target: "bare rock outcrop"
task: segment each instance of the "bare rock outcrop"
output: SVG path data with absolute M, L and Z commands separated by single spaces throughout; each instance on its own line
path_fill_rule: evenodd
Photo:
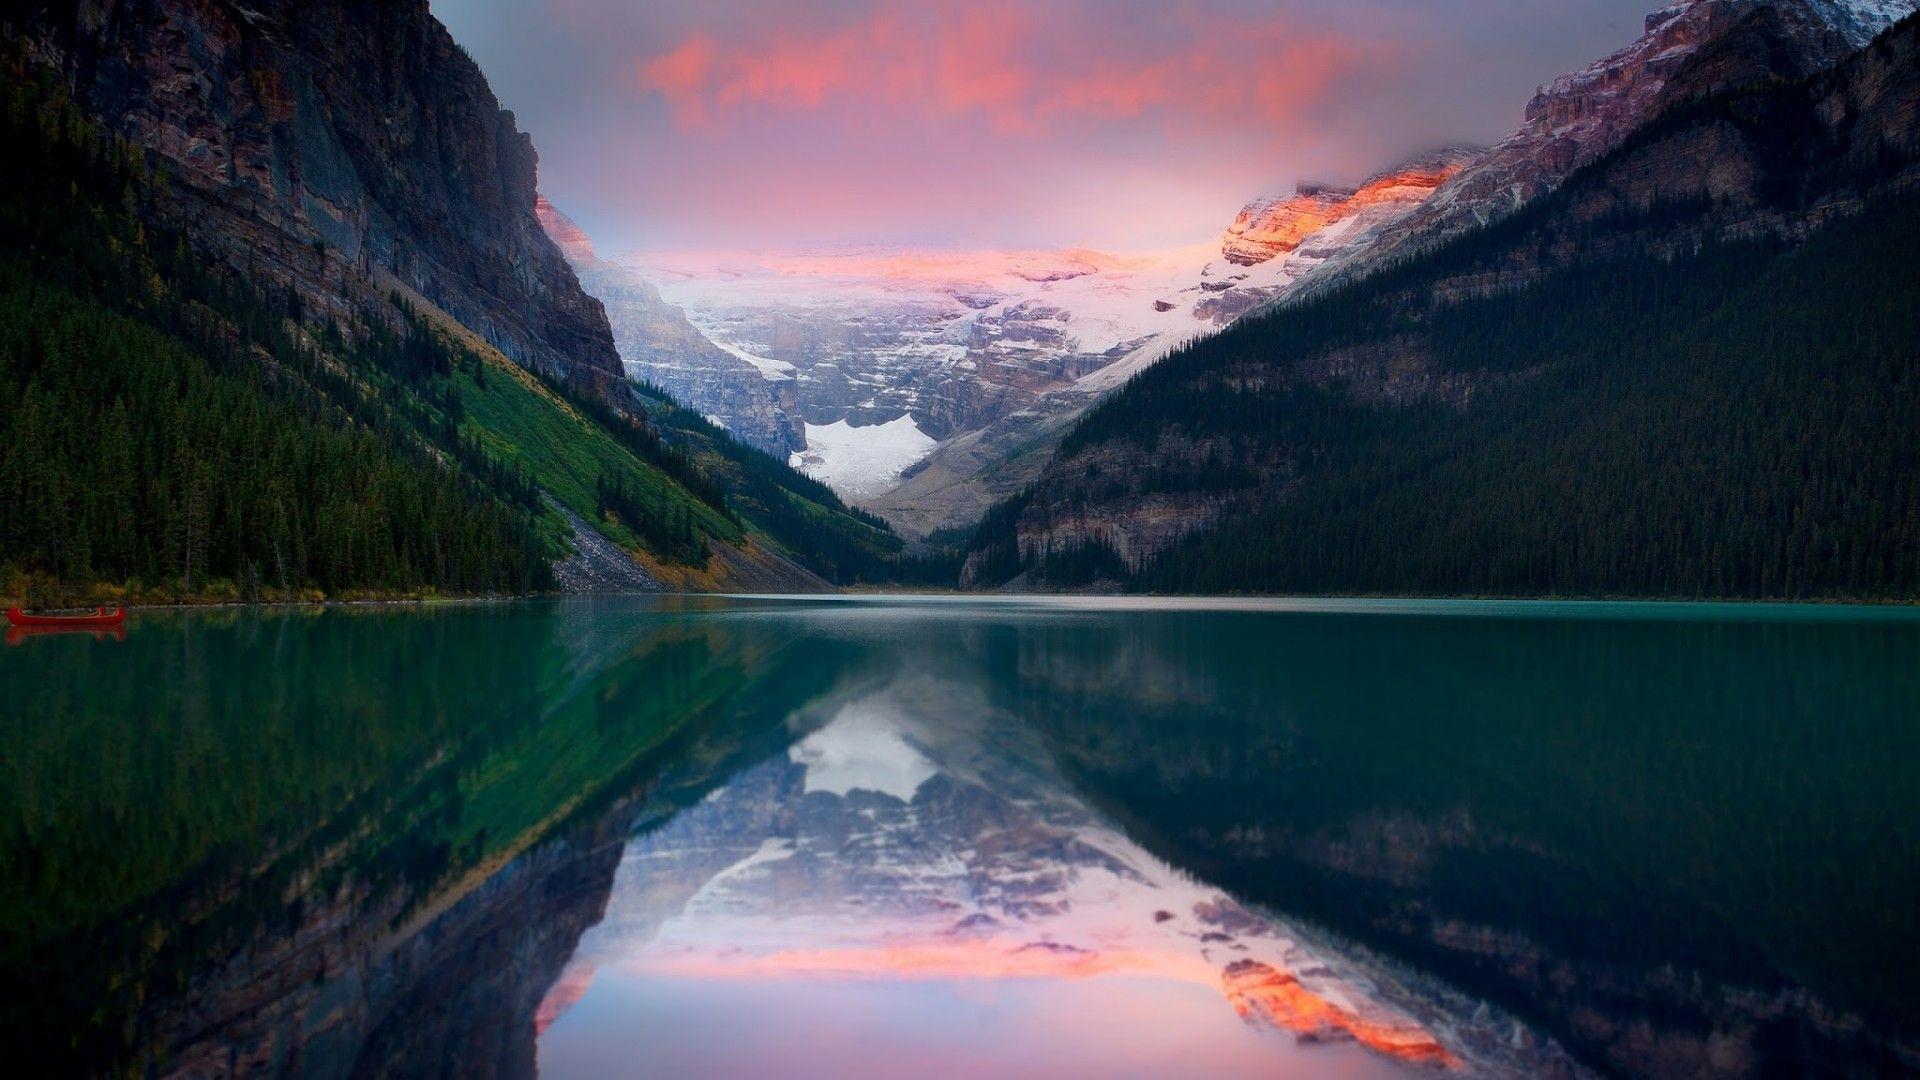
M 616 397 L 624 380 L 605 317 L 535 220 L 537 154 L 511 113 L 501 108 L 479 68 L 430 12 L 427 0 L 363 4 L 334 0 L 258 0 L 245 6 L 218 0 L 88 0 L 7 17 L 7 29 L 29 56 L 59 73 L 77 102 L 116 133 L 146 148 L 166 166 L 178 222 L 209 256 L 297 290 L 310 310 L 353 319 L 397 281 L 439 306 L 516 362 Z

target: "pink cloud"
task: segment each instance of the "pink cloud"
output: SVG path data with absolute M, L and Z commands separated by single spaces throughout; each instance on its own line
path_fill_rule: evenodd
M 1169 12 L 1167 32 L 1154 37 L 1144 53 L 1136 38 L 1099 19 L 1047 19 L 1053 11 L 1004 2 L 928 9 L 887 0 L 859 18 L 828 28 L 777 27 L 719 41 L 707 30 L 688 32 L 676 45 L 636 61 L 631 81 L 640 94 L 665 100 L 682 129 L 696 129 L 750 111 L 811 111 L 834 107 L 887 111 L 933 120 L 978 117 L 1003 134 L 1043 135 L 1063 127 L 1162 115 L 1172 125 L 1231 125 L 1288 121 L 1326 96 L 1339 81 L 1384 58 L 1384 47 L 1367 46 L 1269 14 L 1258 19 L 1211 17 L 1197 8 Z
M 644 61 L 636 74 L 639 82 L 666 97 L 674 106 L 677 117 L 688 127 L 704 126 L 707 116 L 707 89 L 712 77 L 718 48 L 711 38 L 701 33 L 690 36 L 674 49 Z

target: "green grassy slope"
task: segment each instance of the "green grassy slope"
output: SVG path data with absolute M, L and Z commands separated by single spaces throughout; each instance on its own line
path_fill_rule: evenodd
M 757 448 L 745 444 L 652 386 L 642 386 L 638 395 L 666 438 L 687 452 L 699 468 L 727 490 L 730 503 L 756 528 L 831 582 L 846 584 L 912 580 L 921 567 L 900 557 L 904 543 L 883 521 L 844 503 L 830 489 Z
M 497 456 L 522 468 L 555 500 L 595 524 L 612 540 L 632 550 L 646 546 L 632 524 L 599 509 L 596 486 L 602 477 L 615 477 L 631 485 L 663 517 L 688 517 L 701 537 L 734 544 L 744 536 L 739 524 L 621 445 L 605 428 L 586 417 L 552 390 L 518 368 L 477 361 L 460 365 L 453 376 L 466 412 L 461 428 Z

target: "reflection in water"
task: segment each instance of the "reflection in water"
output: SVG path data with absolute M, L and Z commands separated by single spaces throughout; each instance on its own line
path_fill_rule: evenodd
M 542 1009 L 541 1071 L 551 1075 L 603 1075 L 643 1049 L 651 1066 L 670 1073 L 889 1074 L 901 1061 L 924 1060 L 937 1075 L 978 1075 L 983 1071 L 1060 1075 L 1169 1074 L 1185 1071 L 1269 1075 L 1280 1069 L 1362 1076 L 1387 1071 L 1387 1062 L 1538 1074 L 1566 1064 L 1517 1025 L 1469 1001 L 1356 957 L 1277 917 L 1258 913 L 1152 857 L 1087 807 L 1053 771 L 1038 741 L 984 701 L 977 673 L 955 664 L 934 675 L 935 653 L 904 649 L 897 675 L 853 694 L 785 754 L 740 774 L 698 806 L 635 839 L 623 858 L 605 919 L 589 933 Z M 770 986 L 787 1021 L 821 1033 L 858 1028 L 857 1055 L 821 1054 L 811 1040 L 759 1039 L 732 1029 L 768 999 Z M 1013 998 L 1046 1003 L 1046 1024 L 1029 1012 L 956 1005 Z M 657 1001 L 680 1001 L 671 1024 L 646 1021 Z M 1073 1010 L 1095 1010 L 1083 1023 L 1060 1026 L 1054 1019 Z M 931 1054 L 926 1029 L 945 1025 L 939 1054 Z
M 87 627 L 39 626 L 9 626 L 5 633 L 5 644 L 10 647 L 19 647 L 36 638 L 50 637 L 56 635 L 83 635 L 99 642 L 114 641 L 124 641 L 126 634 L 124 626 L 114 626 L 110 628 Z
M 797 702 L 830 686 L 847 655 L 770 624 L 743 633 L 649 604 L 140 615 L 124 644 L 63 637 L 0 654 L 0 679 L 12 694 L 0 767 L 0 977 L 0 1022 L 27 1065 L 65 1073 L 141 1069 L 209 1075 L 259 1071 L 327 1075 L 419 1064 L 465 1072 L 529 1072 L 532 1062 L 531 1012 L 581 929 L 595 918 L 640 794 L 703 784 L 755 754 Z
M 1777 611 L 1737 607 L 1544 605 L 1530 610 L 1559 617 L 1469 618 L 1426 615 L 1137 619 L 1107 626 L 1060 620 L 1004 644 L 990 682 L 1038 730 L 1077 784 L 1157 854 L 1248 897 L 1323 923 L 1514 1009 L 1590 1062 L 1638 1075 L 1736 1075 L 1809 1069 L 1881 1074 L 1920 1068 L 1920 918 L 1920 625 L 1910 612 Z
M 0 678 L 14 706 L 0 721 L 0 1026 L 31 1072 L 210 1075 L 859 1073 L 1144 1075 L 1576 1073 L 1581 1065 L 1643 1076 L 1920 1069 L 1920 919 L 1920 621 L 1910 612 L 1629 605 L 1350 603 L 1140 607 L 1097 601 L 637 601 L 136 616 L 124 642 L 63 635 L 0 650 Z

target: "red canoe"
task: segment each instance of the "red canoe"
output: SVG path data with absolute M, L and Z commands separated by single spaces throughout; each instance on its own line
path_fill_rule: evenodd
M 70 627 L 74 628 L 111 627 L 122 625 L 126 618 L 126 610 L 123 606 L 109 610 L 104 607 L 96 608 L 93 613 L 70 615 L 31 615 L 16 606 L 6 611 L 8 623 L 16 627 Z

